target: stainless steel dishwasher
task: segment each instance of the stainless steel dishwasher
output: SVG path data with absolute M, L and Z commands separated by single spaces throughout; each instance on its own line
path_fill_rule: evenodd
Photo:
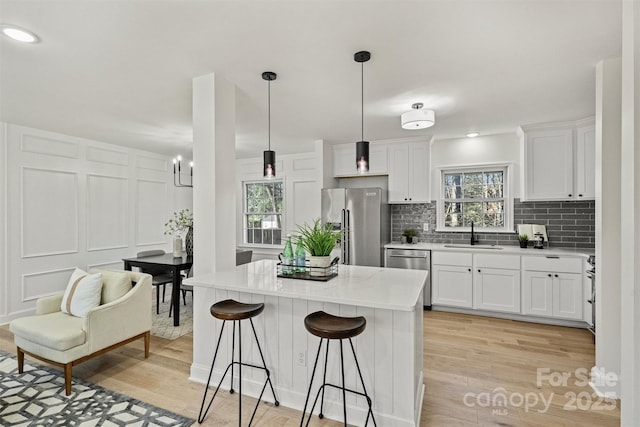
M 391 268 L 412 269 L 425 270 L 429 271 L 426 284 L 425 284 L 423 305 L 426 310 L 431 310 L 431 250 L 409 249 L 395 249 L 387 248 L 385 251 L 385 267 Z

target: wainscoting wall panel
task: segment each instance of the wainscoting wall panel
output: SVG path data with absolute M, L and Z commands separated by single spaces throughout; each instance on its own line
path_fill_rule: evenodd
M 22 192 L 21 196 L 22 204 L 22 257 L 33 257 L 78 252 L 78 233 L 79 229 L 78 206 L 78 173 L 72 172 L 46 169 L 22 168 Z
M 21 300 L 24 302 L 32 301 L 42 297 L 59 293 L 64 291 L 68 283 L 69 279 L 75 268 L 65 268 L 62 269 L 25 274 L 22 275 L 21 288 Z
M 122 258 L 134 256 L 138 252 L 137 241 L 139 235 L 148 246 L 144 249 L 171 249 L 170 236 L 164 236 L 164 224 L 174 211 L 192 207 L 192 190 L 177 192 L 172 183 L 171 159 L 167 156 L 6 123 L 0 123 L 2 134 L 0 138 L 0 193 L 4 195 L 0 204 L 0 221 L 2 232 L 0 242 L 0 326 L 18 317 L 33 313 L 36 298 L 64 290 L 74 266 L 84 269 L 94 267 L 123 269 Z
M 95 175 L 88 174 L 87 179 L 87 250 L 92 251 L 127 247 L 128 241 L 128 228 L 129 208 L 128 183 L 126 178 Z

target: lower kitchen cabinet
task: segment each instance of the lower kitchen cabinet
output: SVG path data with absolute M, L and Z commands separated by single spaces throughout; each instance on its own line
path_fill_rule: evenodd
M 523 284 L 522 313 L 526 314 L 567 319 L 582 320 L 583 315 L 582 310 L 583 303 L 582 298 L 582 275 L 578 273 L 565 273 L 533 271 L 525 271 L 523 275 Z
M 439 265 L 432 265 L 432 304 L 438 305 L 458 307 L 469 308 L 473 307 L 473 291 L 472 282 L 473 276 L 471 266 Z
M 485 310 L 516 313 L 520 313 L 520 295 L 521 291 L 520 274 L 520 270 L 501 269 L 493 268 L 477 268 L 474 272 L 473 285 L 473 292 L 474 308 Z

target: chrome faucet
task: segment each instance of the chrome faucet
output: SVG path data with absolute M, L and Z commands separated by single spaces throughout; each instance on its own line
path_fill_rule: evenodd
M 475 245 L 477 240 L 474 234 L 474 223 L 475 222 L 471 221 L 471 234 L 470 245 Z

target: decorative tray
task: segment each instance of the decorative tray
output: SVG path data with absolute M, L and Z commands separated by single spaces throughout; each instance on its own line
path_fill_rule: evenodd
M 302 266 L 284 264 L 280 261 L 277 265 L 277 277 L 283 278 L 294 279 L 318 281 L 323 281 L 325 282 L 337 276 L 338 274 L 338 262 L 339 258 L 335 257 L 329 267 L 312 267 L 308 265 Z

